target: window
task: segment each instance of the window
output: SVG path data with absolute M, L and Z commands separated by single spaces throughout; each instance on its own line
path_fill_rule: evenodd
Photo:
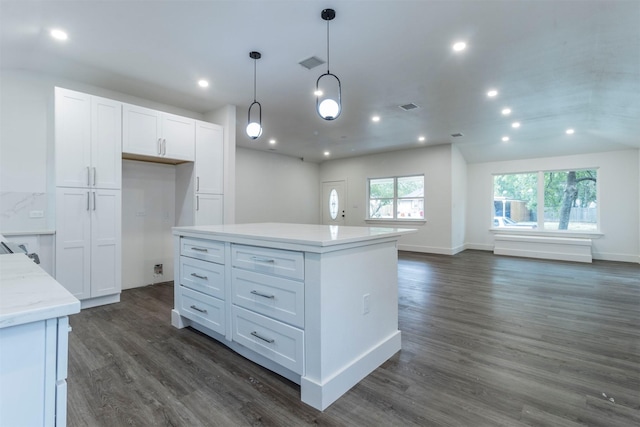
M 546 171 L 498 175 L 494 175 L 494 187 L 493 204 L 494 208 L 493 227 L 497 228 L 518 229 L 565 230 L 579 232 L 592 232 L 598 230 L 597 206 L 597 169 L 583 169 L 582 170 Z
M 369 178 L 368 183 L 369 204 L 368 219 L 374 219 L 405 220 L 424 220 L 424 175 L 413 176 L 380 178 Z

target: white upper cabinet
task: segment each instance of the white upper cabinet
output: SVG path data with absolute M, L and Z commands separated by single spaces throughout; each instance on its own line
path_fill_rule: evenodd
M 123 104 L 123 153 L 129 153 L 149 156 L 160 157 L 162 152 L 160 112 L 154 110 L 127 104 Z
M 195 120 L 134 105 L 124 104 L 123 111 L 123 136 L 122 153 L 131 155 L 151 157 L 162 159 L 181 161 L 193 161 L 195 156 Z
M 196 134 L 195 187 L 195 193 L 218 194 L 223 194 L 223 182 L 224 178 L 223 161 L 223 128 L 218 125 L 206 122 L 196 121 Z
M 55 92 L 55 126 L 56 186 L 69 187 L 117 189 L 121 188 L 121 103 L 111 100 L 56 87 Z

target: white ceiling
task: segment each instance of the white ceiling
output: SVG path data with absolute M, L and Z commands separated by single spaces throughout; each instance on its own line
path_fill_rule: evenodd
M 327 149 L 331 159 L 426 145 L 455 143 L 469 163 L 634 148 L 640 148 L 640 1 L 499 1 L 396 1 L 317 0 L 261 1 L 20 1 L 0 0 L 1 67 L 35 70 L 203 113 L 231 103 L 237 105 L 237 144 L 321 162 Z M 325 66 L 307 70 L 297 63 L 313 55 L 326 60 L 326 23 L 319 17 L 322 8 L 335 8 L 337 17 L 331 23 L 331 71 L 341 78 L 343 89 L 343 113 L 336 121 L 324 122 L 315 113 L 314 85 Z M 253 100 L 253 60 L 248 57 L 251 49 L 263 53 L 257 64 L 257 97 L 263 107 L 264 136 L 253 142 L 244 133 L 249 105 Z M 47 36 L 52 27 L 65 28 L 70 40 L 60 43 Z M 456 40 L 467 40 L 468 48 L 457 55 L 450 47 Z M 203 90 L 195 84 L 200 77 L 208 79 L 212 86 Z M 397 106 L 412 102 L 421 108 L 406 112 Z M 492 87 L 500 91 L 496 99 L 488 99 L 485 92 Z M 507 105 L 514 111 L 510 118 L 502 117 L 499 111 Z M 374 113 L 382 117 L 378 124 L 369 120 Z M 517 131 L 509 125 L 516 120 L 523 124 Z M 569 127 L 576 129 L 571 137 L 564 133 Z M 449 136 L 458 131 L 465 135 L 457 139 Z M 510 143 L 500 141 L 503 135 L 510 135 Z M 427 136 L 424 144 L 417 141 L 418 135 Z

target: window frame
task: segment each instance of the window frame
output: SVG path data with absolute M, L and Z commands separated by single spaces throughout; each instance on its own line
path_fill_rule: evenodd
M 491 174 L 491 212 L 489 222 L 490 226 L 489 230 L 494 233 L 505 234 L 522 234 L 573 237 L 598 236 L 603 236 L 601 229 L 601 222 L 600 199 L 601 195 L 600 188 L 600 167 L 594 166 L 582 166 L 574 167 L 546 169 L 504 172 L 496 172 Z M 597 173 L 597 178 L 595 183 L 596 189 L 596 209 L 597 221 L 595 230 L 561 230 L 545 229 L 544 226 L 545 173 L 576 171 L 583 171 L 585 170 L 595 170 Z M 533 229 L 511 229 L 494 226 L 495 206 L 494 207 L 495 189 L 495 177 L 507 175 L 530 174 L 533 173 L 537 174 L 537 205 L 536 209 L 537 221 L 536 220 L 537 228 Z
M 424 194 L 425 184 L 425 176 L 424 172 L 419 174 L 415 174 L 391 176 L 367 177 L 366 193 L 366 200 L 365 204 L 366 208 L 365 217 L 365 222 L 391 222 L 398 223 L 402 222 L 419 223 L 426 223 L 426 211 L 424 208 L 425 198 Z M 415 197 L 408 198 L 406 197 L 398 197 L 398 180 L 404 178 L 416 178 L 418 177 L 422 178 L 423 196 L 421 197 L 423 205 L 423 218 L 400 218 L 397 216 L 398 202 L 400 200 L 411 200 L 418 199 Z M 392 206 L 393 218 L 376 218 L 370 217 L 371 200 L 386 200 L 390 198 L 381 198 L 371 199 L 371 180 L 383 180 L 385 179 L 393 179 L 393 189 Z

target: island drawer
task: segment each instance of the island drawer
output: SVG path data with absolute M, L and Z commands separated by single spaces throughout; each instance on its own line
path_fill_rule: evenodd
M 233 269 L 232 276 L 232 299 L 234 304 L 304 329 L 304 283 L 239 269 Z
M 223 265 L 208 262 L 183 256 L 180 256 L 180 284 L 186 287 L 220 299 L 225 299 L 224 269 Z
M 225 306 L 223 301 L 213 297 L 208 296 L 180 285 L 180 308 L 179 310 L 181 315 L 198 323 L 214 331 L 224 335 L 225 333 Z
M 220 242 L 186 237 L 182 237 L 181 240 L 180 251 L 180 255 L 203 260 L 206 261 L 224 264 L 225 260 L 224 253 L 224 243 Z
M 300 280 L 304 280 L 304 256 L 302 252 L 284 250 L 241 245 L 232 245 L 232 265 L 239 268 L 277 276 Z
M 304 348 L 304 332 L 299 329 L 271 319 L 256 313 L 251 312 L 240 307 L 233 306 L 232 310 L 233 316 L 233 340 L 290 370 L 304 376 L 304 362 L 303 358 Z

